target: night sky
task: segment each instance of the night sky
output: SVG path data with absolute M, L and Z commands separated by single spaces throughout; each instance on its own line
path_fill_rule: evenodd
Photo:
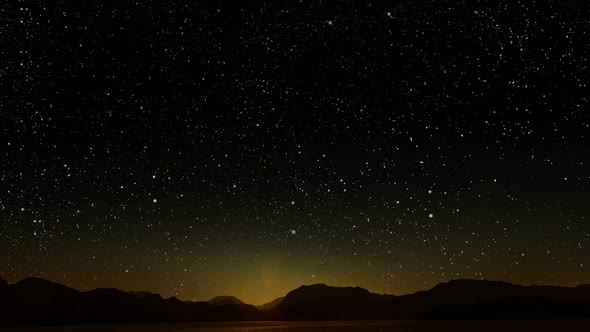
M 235 295 L 247 303 L 262 304 L 303 284 L 322 283 L 341 286 L 360 286 L 379 293 L 402 294 L 422 290 L 455 278 L 499 279 L 515 283 L 573 285 L 590 280 L 590 19 L 589 1 L 476 0 L 320 1 L 9 1 L 2 5 L 0 35 L 0 276 L 12 283 L 29 276 L 39 276 L 83 290 L 100 287 L 153 291 L 187 300 L 207 300 L 217 295 Z

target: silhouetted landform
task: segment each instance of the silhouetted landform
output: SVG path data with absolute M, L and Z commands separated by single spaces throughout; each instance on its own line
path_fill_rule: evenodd
M 235 305 L 243 305 L 244 303 L 240 300 L 237 298 L 233 296 L 218 296 L 206 302 L 210 305 L 214 306 Z
M 269 310 L 273 308 L 280 303 L 281 303 L 284 298 L 285 297 L 280 297 L 273 300 L 272 301 L 259 306 L 257 306 L 257 309 L 265 311 L 265 310 Z
M 105 323 L 138 323 L 161 322 L 216 321 L 261 320 L 261 315 L 255 306 L 244 304 L 211 305 L 206 302 L 183 302 L 174 297 L 163 299 L 160 295 L 147 292 L 126 292 L 115 289 L 99 289 L 83 292 L 39 278 L 27 278 L 13 285 L 6 285 L 0 288 L 0 325 L 54 324 Z
M 447 283 L 442 283 L 429 290 L 401 296 L 373 294 L 362 288 L 344 288 L 330 287 L 322 284 L 309 286 L 303 286 L 289 293 L 281 303 L 271 310 L 273 317 L 283 320 L 374 319 L 405 319 L 409 318 L 432 319 L 484 319 L 517 318 L 573 318 L 590 317 L 590 288 L 582 286 L 572 288 L 553 286 L 522 286 L 498 281 L 476 280 L 454 280 Z
M 28 278 L 11 285 L 0 278 L 0 325 L 53 324 L 139 323 L 160 322 L 286 320 L 331 320 L 396 319 L 471 319 L 552 318 L 590 318 L 590 287 L 586 285 L 571 288 L 554 286 L 522 286 L 498 281 L 476 280 L 455 280 L 437 285 L 429 290 L 401 296 L 375 294 L 358 287 L 332 287 L 321 284 L 300 287 L 290 292 L 286 296 L 259 307 L 246 304 L 232 296 L 217 297 L 207 302 L 184 302 L 174 297 L 164 299 L 160 295 L 148 292 L 125 292 L 117 289 L 105 288 L 82 292 L 69 287 L 39 278 Z
M 161 298 L 161 296 L 159 294 L 153 293 L 146 291 L 131 291 L 127 293 L 143 299 L 153 297 L 157 297 Z
M 541 319 L 550 318 L 554 319 L 561 318 L 567 319 L 578 318 L 588 318 L 590 311 L 590 304 L 586 303 L 564 301 L 551 299 L 543 297 L 534 297 L 513 297 L 469 305 L 441 306 L 434 308 L 427 312 L 419 314 L 416 318 L 425 319 L 450 319 L 454 320 L 477 319 Z

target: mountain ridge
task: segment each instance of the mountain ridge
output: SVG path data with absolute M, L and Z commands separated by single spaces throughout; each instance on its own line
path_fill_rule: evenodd
M 257 309 L 263 311 L 270 310 L 281 302 L 282 302 L 285 297 L 283 296 L 281 297 L 279 297 L 271 301 L 261 305 L 257 306 Z
M 246 304 L 235 296 L 230 296 L 224 295 L 226 296 L 217 296 L 207 301 L 207 303 L 214 306 L 235 305 L 241 305 Z
M 127 292 L 114 288 L 99 288 L 87 291 L 81 291 L 47 280 L 33 277 L 24 279 L 14 284 L 4 283 L 0 278 L 0 325 L 107 323 L 143 323 L 158 322 L 264 320 L 345 320 L 392 319 L 485 319 L 508 318 L 590 318 L 590 287 L 586 284 L 571 287 L 538 285 L 526 286 L 491 280 L 458 279 L 438 284 L 428 290 L 402 295 L 377 294 L 360 287 L 337 287 L 320 284 L 303 285 L 289 292 L 285 296 L 258 307 L 245 303 L 233 296 L 218 296 L 208 301 L 184 302 L 174 297 L 165 299 L 158 294 L 145 291 Z

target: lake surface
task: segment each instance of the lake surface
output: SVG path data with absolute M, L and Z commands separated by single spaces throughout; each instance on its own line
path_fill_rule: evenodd
M 426 321 L 399 320 L 395 321 L 339 321 L 305 322 L 234 322 L 212 323 L 183 323 L 161 324 L 112 325 L 92 326 L 27 327 L 20 327 L 0 328 L 0 332 L 89 332 L 108 331 L 121 332 L 125 331 L 138 332 L 435 332 L 460 332 L 489 331 L 499 332 L 558 331 L 562 332 L 581 331 L 590 331 L 590 320 L 509 320 L 487 321 Z

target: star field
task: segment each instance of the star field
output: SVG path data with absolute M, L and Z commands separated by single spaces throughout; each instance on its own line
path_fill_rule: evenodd
M 576 285 L 590 279 L 590 227 L 587 207 L 590 196 L 590 128 L 589 101 L 590 61 L 589 4 L 579 1 L 414 1 L 387 2 L 299 1 L 227 3 L 212 1 L 133 2 L 65 1 L 45 4 L 33 1 L 13 1 L 2 9 L 0 83 L 0 276 L 12 282 L 33 274 L 82 289 L 101 287 L 154 291 L 188 300 L 230 294 L 259 305 L 305 283 L 362 286 L 374 292 L 400 294 L 421 290 L 454 278 L 488 278 L 520 283 Z

